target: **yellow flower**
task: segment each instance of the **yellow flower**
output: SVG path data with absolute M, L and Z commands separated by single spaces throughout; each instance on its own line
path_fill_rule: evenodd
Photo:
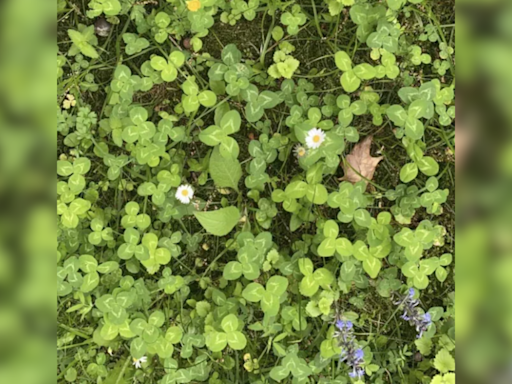
M 201 1 L 199 0 L 190 0 L 192 1 L 187 1 L 187 7 L 189 11 L 193 12 L 197 12 L 201 7 Z
M 63 108 L 66 109 L 70 109 L 70 108 L 75 106 L 76 105 L 76 101 L 74 96 L 71 94 L 67 94 L 66 97 L 63 102 Z

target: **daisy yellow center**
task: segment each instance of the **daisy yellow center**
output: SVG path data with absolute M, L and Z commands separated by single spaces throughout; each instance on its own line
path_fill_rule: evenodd
M 304 156 L 306 151 L 305 150 L 304 148 L 300 148 L 298 151 L 298 155 L 300 156 Z
M 319 143 L 321 139 L 320 135 L 314 135 L 313 138 L 313 142 L 315 143 Z
M 187 197 L 189 195 L 189 191 L 185 189 L 183 190 L 182 190 L 181 194 L 183 195 L 181 196 Z
M 188 10 L 192 12 L 196 12 L 201 8 L 201 4 L 200 0 L 192 0 L 187 2 L 187 6 Z

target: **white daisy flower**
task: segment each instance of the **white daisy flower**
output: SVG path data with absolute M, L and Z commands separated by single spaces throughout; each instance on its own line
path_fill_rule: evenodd
M 147 362 L 147 357 L 145 356 L 143 356 L 139 359 L 137 359 L 133 358 L 133 362 L 132 364 L 136 367 L 134 368 L 140 369 L 142 366 L 142 364 Z
M 189 204 L 192 198 L 193 198 L 194 192 L 191 186 L 189 185 L 182 185 L 178 187 L 175 197 L 184 204 Z
M 307 153 L 307 151 L 305 147 L 300 144 L 297 144 L 294 148 L 294 153 L 297 158 L 301 158 L 305 156 Z
M 308 148 L 314 149 L 319 148 L 322 143 L 324 142 L 325 138 L 326 137 L 325 132 L 320 129 L 316 128 L 312 128 L 312 129 L 308 131 L 306 138 L 306 144 Z

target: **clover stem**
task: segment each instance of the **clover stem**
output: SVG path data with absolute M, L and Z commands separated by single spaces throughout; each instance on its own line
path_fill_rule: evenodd
M 315 24 L 317 29 L 318 33 L 322 39 L 324 38 L 323 34 L 321 30 L 320 24 L 318 18 L 315 2 L 314 0 L 311 0 L 313 11 Z
M 124 375 L 125 372 L 129 364 L 131 359 L 129 355 L 125 362 L 115 382 L 115 384 L 120 384 Z
M 272 17 L 272 19 L 271 24 L 264 43 L 260 57 L 260 62 L 263 66 L 264 64 L 265 58 L 267 51 L 268 45 L 269 45 L 272 32 L 275 22 L 275 13 Z

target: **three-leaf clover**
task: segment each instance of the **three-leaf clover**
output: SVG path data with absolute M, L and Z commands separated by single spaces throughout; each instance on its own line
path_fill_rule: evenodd
M 185 60 L 184 54 L 180 51 L 174 51 L 169 55 L 169 59 L 167 61 L 165 58 L 156 55 L 152 57 L 150 62 L 152 68 L 160 72 L 162 79 L 167 82 L 172 82 L 177 78 L 178 70 L 184 64 Z
M 349 223 L 356 219 L 357 224 L 365 227 L 369 227 L 371 223 L 370 215 L 365 209 L 370 203 L 370 199 L 364 194 L 366 187 L 364 182 L 360 181 L 354 184 L 345 181 L 339 184 L 339 190 L 330 194 L 326 203 L 332 208 L 339 208 L 340 210 L 337 217 L 338 221 L 345 223 Z M 356 214 L 360 210 L 365 211 Z
M 131 338 L 136 335 L 131 331 L 129 326 L 130 322 L 129 316 L 127 310 L 133 305 L 136 296 L 134 290 L 129 290 L 127 291 L 120 291 L 114 294 L 107 294 L 103 295 L 96 300 L 95 304 L 99 311 L 103 312 L 104 323 L 100 330 L 101 337 L 107 340 L 112 340 L 120 334 L 124 337 Z
M 386 248 L 381 249 L 381 248 L 374 249 L 373 247 L 368 247 L 366 243 L 358 239 L 353 245 L 352 249 L 354 256 L 357 260 L 362 261 L 363 268 L 368 274 L 371 278 L 375 279 L 378 275 L 382 267 L 382 263 L 381 259 L 387 256 L 391 250 L 391 244 Z
M 230 96 L 236 96 L 240 94 L 240 92 L 250 86 L 250 78 L 252 74 L 252 70 L 247 66 L 241 62 L 242 54 L 234 44 L 228 44 L 223 50 L 221 55 L 223 63 L 215 63 L 210 69 L 208 73 L 210 80 L 215 81 L 223 81 L 227 82 L 226 91 Z
M 180 353 L 181 358 L 187 359 L 192 356 L 193 352 L 193 347 L 200 348 L 204 347 L 205 343 L 205 337 L 201 334 L 188 333 L 183 336 L 181 354 Z
M 399 245 L 405 248 L 404 254 L 408 261 L 402 267 L 402 272 L 417 289 L 425 289 L 429 284 L 428 276 L 435 272 L 439 280 L 442 281 L 446 278 L 447 271 L 442 267 L 449 265 L 453 257 L 449 254 L 444 254 L 441 258 L 433 257 L 424 260 L 420 260 L 424 250 L 430 249 L 437 241 L 439 228 L 433 226 L 431 222 L 425 220 L 420 223 L 414 231 L 409 228 L 404 228 L 398 233 L 394 235 L 393 239 Z
M 75 256 L 71 256 L 65 260 L 62 267 L 60 266 L 57 267 L 57 292 L 58 296 L 65 296 L 72 292 L 74 287 L 78 289 L 82 285 L 83 277 L 79 272 L 80 264 L 78 258 Z
M 243 274 L 245 278 L 252 280 L 257 279 L 260 275 L 260 269 L 264 261 L 266 255 L 272 245 L 272 235 L 268 232 L 262 232 L 255 237 L 249 232 L 242 232 L 237 238 L 237 242 L 240 246 L 237 256 L 238 261 L 232 261 L 226 264 L 223 273 L 223 277 L 228 280 L 236 280 Z
M 164 170 L 160 171 L 157 175 L 157 179 L 159 182 L 157 187 L 152 183 L 144 183 L 139 186 L 138 190 L 138 194 L 142 196 L 147 196 L 151 195 L 153 203 L 158 206 L 162 206 L 164 204 L 167 193 L 174 187 L 180 186 L 181 178 L 179 174 L 180 168 L 178 164 L 173 164 L 170 171 Z
M 159 247 L 159 241 L 157 236 L 153 233 L 146 233 L 142 239 L 142 245 L 148 250 L 145 254 L 148 258 L 139 259 L 146 268 L 148 273 L 152 274 L 156 273 L 159 269 L 161 265 L 165 265 L 169 263 L 171 259 L 171 254 L 168 249 L 163 247 Z
M 162 43 L 167 40 L 171 28 L 168 28 L 171 22 L 170 16 L 165 12 L 160 12 L 156 14 L 154 19 L 155 27 L 153 28 L 153 32 L 155 35 L 155 42 Z
M 125 210 L 126 214 L 121 219 L 121 225 L 125 228 L 131 228 L 136 227 L 142 231 L 149 227 L 151 220 L 150 216 L 144 213 L 139 214 L 140 208 L 139 204 L 133 201 L 126 203 Z
M 86 12 L 89 18 L 95 18 L 103 13 L 107 16 L 113 16 L 118 15 L 121 11 L 121 4 L 119 0 L 91 0 L 89 3 L 89 8 L 92 8 Z
M 245 335 L 238 330 L 243 328 L 243 323 L 233 314 L 229 314 L 223 318 L 221 322 L 221 327 L 224 332 L 213 330 L 206 335 L 206 346 L 213 352 L 220 352 L 228 345 L 235 350 L 243 350 L 248 342 Z
M 66 160 L 61 160 L 57 161 L 57 174 L 61 176 L 65 177 L 69 176 L 67 184 L 68 186 L 68 191 L 75 195 L 76 195 L 82 192 L 86 185 L 86 183 L 84 175 L 89 171 L 91 167 L 91 163 L 89 159 L 85 157 L 81 157 L 74 160 L 74 162 L 72 163 Z
M 293 345 L 287 349 L 286 354 L 281 363 L 281 365 L 275 367 L 271 370 L 269 374 L 271 378 L 279 382 L 283 380 L 291 374 L 299 382 L 299 380 L 304 379 L 311 375 L 313 372 L 305 360 L 297 356 L 298 352 L 298 345 Z
M 320 286 L 325 289 L 329 289 L 330 284 L 334 281 L 334 276 L 329 270 L 325 268 L 321 268 L 314 270 L 313 264 L 310 258 L 301 258 L 298 263 L 300 272 L 305 276 L 301 281 L 299 287 L 300 293 L 305 296 L 310 297 L 314 295 L 318 290 Z
M 157 343 L 161 335 L 160 327 L 162 327 L 165 321 L 165 316 L 163 312 L 157 310 L 150 315 L 147 321 L 143 319 L 139 318 L 134 319 L 130 324 L 130 330 L 139 337 L 134 338 L 130 345 L 130 351 L 133 358 L 138 359 L 145 355 L 150 345 Z M 171 344 L 167 339 L 162 340 Z
M 161 114 L 162 119 L 158 122 L 158 131 L 156 135 L 159 141 L 165 142 L 167 145 L 167 138 L 170 138 L 173 142 L 178 142 L 182 141 L 185 137 L 185 128 L 182 126 L 174 126 L 174 122 L 178 121 L 178 118 L 176 116 L 165 114 Z M 165 136 L 165 140 L 163 139 Z
M 91 222 L 90 226 L 93 231 L 88 235 L 88 239 L 91 244 L 96 245 L 100 245 L 102 242 L 114 240 L 113 232 L 111 228 L 107 227 L 106 229 L 104 226 L 103 220 L 99 218 L 94 218 Z
M 131 103 L 132 101 L 134 92 L 140 89 L 142 83 L 140 77 L 136 75 L 132 75 L 130 68 L 122 64 L 117 66 L 114 72 L 114 78 L 111 83 L 111 87 L 112 93 L 109 102 L 112 105 L 119 104 L 122 102 L 126 102 Z
M 338 238 L 339 232 L 339 227 L 337 223 L 333 220 L 329 220 L 325 222 L 323 229 L 323 234 L 325 238 L 318 247 L 317 251 L 320 256 L 325 257 L 329 257 L 333 256 L 337 252 L 343 256 L 350 256 L 352 253 L 352 243 L 346 238 L 342 237 Z
M 187 115 L 198 110 L 200 104 L 206 107 L 212 107 L 216 104 L 217 100 L 217 96 L 211 90 L 207 90 L 199 92 L 199 88 L 195 80 L 195 76 L 191 76 L 183 83 L 182 87 L 185 94 L 182 97 L 182 103 L 184 111 Z
M 119 265 L 116 261 L 109 261 L 98 265 L 98 261 L 94 257 L 90 255 L 81 255 L 78 260 L 79 260 L 80 269 L 85 273 L 80 289 L 82 292 L 87 293 L 92 291 L 99 285 L 100 279 L 98 272 L 103 274 L 110 273 L 118 269 Z
M 281 23 L 287 26 L 287 32 L 291 35 L 296 35 L 299 31 L 299 27 L 305 24 L 307 20 L 305 15 L 302 12 L 300 5 L 294 4 L 290 12 L 284 12 L 281 17 Z
M 128 143 L 133 143 L 138 140 L 145 139 L 150 139 L 154 136 L 156 132 L 156 128 L 153 122 L 147 121 L 148 117 L 148 113 L 146 109 L 142 107 L 135 107 L 130 110 L 129 114 L 132 125 L 127 126 L 123 129 L 122 136 L 123 140 Z
M 110 154 L 106 154 L 103 159 L 104 164 L 108 167 L 107 176 L 109 180 L 115 180 L 121 176 L 121 172 L 122 168 L 130 162 L 130 161 L 127 155 L 114 156 Z
M 240 130 L 241 120 L 240 114 L 236 110 L 232 110 L 225 113 L 220 122 L 219 126 L 213 125 L 202 131 L 199 135 L 199 139 L 208 146 L 216 147 L 215 146 L 219 145 L 220 154 L 225 158 L 237 158 L 239 153 L 239 146 L 236 140 L 229 136 L 230 135 L 239 131 Z
M 453 257 L 451 254 L 447 253 L 442 255 L 439 259 L 439 265 L 436 269 L 435 273 L 436 277 L 440 282 L 444 282 L 446 279 L 448 275 L 448 273 L 445 267 L 451 264 Z
M 265 185 L 265 183 L 270 181 L 270 177 L 266 172 L 267 164 L 274 162 L 277 157 L 276 142 L 275 140 L 269 140 L 268 134 L 261 134 L 258 140 L 252 140 L 249 145 L 249 152 L 253 158 L 249 165 L 249 176 L 246 178 L 245 183 L 248 188 L 255 189 L 263 192 Z
M 346 139 L 351 142 L 359 142 L 359 134 L 356 128 L 349 126 L 352 122 L 355 114 L 357 116 L 365 114 L 367 111 L 367 104 L 362 100 L 358 100 L 351 103 L 350 96 L 346 95 L 340 95 L 336 100 L 336 106 L 341 109 L 338 114 L 338 122 L 343 128 L 343 134 Z
M 289 212 L 295 212 L 301 207 L 297 201 L 297 200 L 305 196 L 308 188 L 308 184 L 303 181 L 294 181 L 287 185 L 284 191 L 280 189 L 274 190 L 272 194 L 272 200 L 279 203 L 283 202 L 283 209 Z
M 371 48 L 383 48 L 387 51 L 391 53 L 395 53 L 398 48 L 398 39 L 401 33 L 400 29 L 396 26 L 384 19 L 380 19 L 378 23 L 376 31 L 371 33 L 368 37 L 366 43 Z
M 265 109 L 270 109 L 275 107 L 283 101 L 279 96 L 279 95 L 273 92 L 269 91 L 265 91 L 258 93 L 257 87 L 251 84 L 248 88 L 242 91 L 242 96 L 247 103 L 245 110 L 246 117 L 249 122 L 255 122 L 259 120 L 263 117 Z
M 403 275 L 407 277 L 409 282 L 418 289 L 424 289 L 428 286 L 429 282 L 429 278 L 428 277 L 438 270 L 440 266 L 440 261 L 438 257 L 434 257 L 423 260 L 417 261 L 409 261 L 404 264 L 401 268 Z M 442 277 L 443 272 L 440 272 Z
M 90 202 L 81 198 L 77 198 L 68 205 L 60 201 L 57 205 L 57 212 L 61 217 L 61 223 L 66 227 L 72 229 L 77 227 L 79 223 L 81 217 L 85 215 L 89 210 L 91 206 Z
M 139 53 L 150 45 L 149 41 L 143 37 L 139 37 L 139 35 L 131 33 L 124 33 L 123 36 L 123 40 L 126 44 L 125 51 L 127 55 L 133 55 Z
M 285 277 L 274 275 L 267 282 L 265 287 L 258 283 L 251 283 L 243 290 L 242 295 L 247 301 L 257 303 L 255 302 L 260 302 L 261 308 L 264 313 L 269 316 L 276 316 L 279 312 L 281 296 L 285 295 L 288 285 L 288 281 Z
M 176 275 L 172 275 L 172 271 L 169 267 L 165 267 L 162 273 L 162 278 L 159 279 L 158 284 L 159 288 L 163 289 L 166 294 L 172 295 L 182 287 L 185 285 L 185 281 L 182 276 Z
M 352 59 L 350 57 L 345 51 L 338 51 L 335 55 L 335 63 L 338 68 L 339 69 L 344 72 L 340 78 L 340 82 L 344 90 L 349 93 L 356 91 L 361 86 L 361 80 L 369 80 L 376 77 L 376 71 L 374 67 L 369 64 L 365 63 L 360 64 L 353 67 Z
M 278 213 L 277 207 L 273 202 L 266 198 L 261 198 L 258 202 L 258 210 L 255 216 L 260 226 L 266 229 L 270 227 L 272 220 Z M 265 271 L 265 266 L 264 269 Z

